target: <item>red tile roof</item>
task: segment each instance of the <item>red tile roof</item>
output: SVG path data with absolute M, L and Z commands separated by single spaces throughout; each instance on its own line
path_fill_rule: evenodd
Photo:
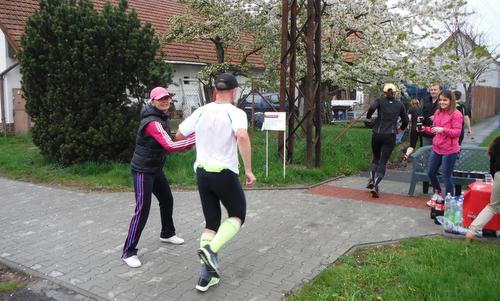
M 9 42 L 17 52 L 21 46 L 20 42 L 27 19 L 38 7 L 38 0 L 0 0 L 0 28 L 6 35 Z M 179 3 L 175 0 L 129 0 L 129 9 L 134 9 L 137 13 L 139 18 L 144 22 L 151 23 L 158 33 L 164 33 L 167 29 L 167 19 L 174 15 L 179 15 L 185 12 L 186 8 L 184 4 Z M 163 49 L 167 59 L 173 61 L 181 61 L 203 63 L 216 63 L 216 57 L 215 48 L 212 42 L 200 40 L 188 43 L 183 43 L 171 42 L 165 45 Z M 261 65 L 261 56 L 257 55 L 251 55 L 248 60 L 249 64 Z M 234 49 L 227 49 L 226 56 L 237 58 L 242 56 Z M 94 7 L 101 10 L 104 5 L 105 0 L 94 0 Z M 117 5 L 118 0 L 112 0 L 113 5 Z

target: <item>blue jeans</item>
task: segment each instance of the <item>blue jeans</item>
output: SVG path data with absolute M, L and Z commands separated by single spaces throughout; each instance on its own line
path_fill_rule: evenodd
M 451 154 L 447 155 L 442 155 L 435 153 L 433 150 L 429 159 L 428 167 L 428 175 L 431 181 L 432 186 L 434 187 L 434 191 L 441 192 L 441 189 L 437 175 L 440 167 L 441 167 L 441 175 L 444 181 L 446 190 L 446 194 L 449 193 L 454 197 L 454 188 L 452 180 L 452 175 L 455 163 L 456 162 L 458 153 Z

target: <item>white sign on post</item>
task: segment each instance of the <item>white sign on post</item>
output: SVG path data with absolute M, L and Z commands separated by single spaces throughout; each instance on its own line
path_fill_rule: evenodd
M 269 158 L 268 151 L 268 131 L 284 131 L 283 140 L 283 176 L 285 179 L 286 169 L 286 146 L 285 148 L 286 142 L 286 112 L 264 112 L 264 121 L 261 129 L 266 131 L 266 178 L 268 175 Z
M 281 131 L 286 131 L 286 112 L 265 112 L 264 115 L 264 121 L 262 126 L 262 130 Z

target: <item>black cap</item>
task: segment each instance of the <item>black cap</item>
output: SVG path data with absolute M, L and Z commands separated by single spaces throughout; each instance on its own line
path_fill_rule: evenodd
M 223 73 L 216 76 L 215 81 L 215 85 L 216 89 L 221 90 L 230 90 L 238 87 L 238 83 L 236 78 L 233 74 L 229 73 Z

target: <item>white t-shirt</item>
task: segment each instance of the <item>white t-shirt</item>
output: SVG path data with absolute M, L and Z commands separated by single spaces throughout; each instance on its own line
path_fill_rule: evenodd
M 196 131 L 196 161 L 194 165 L 195 172 L 198 165 L 209 165 L 222 166 L 238 174 L 239 171 L 237 143 L 235 134 L 238 129 L 248 129 L 246 112 L 228 103 L 221 104 L 212 102 L 196 110 L 185 120 L 179 126 L 179 130 L 185 137 Z

